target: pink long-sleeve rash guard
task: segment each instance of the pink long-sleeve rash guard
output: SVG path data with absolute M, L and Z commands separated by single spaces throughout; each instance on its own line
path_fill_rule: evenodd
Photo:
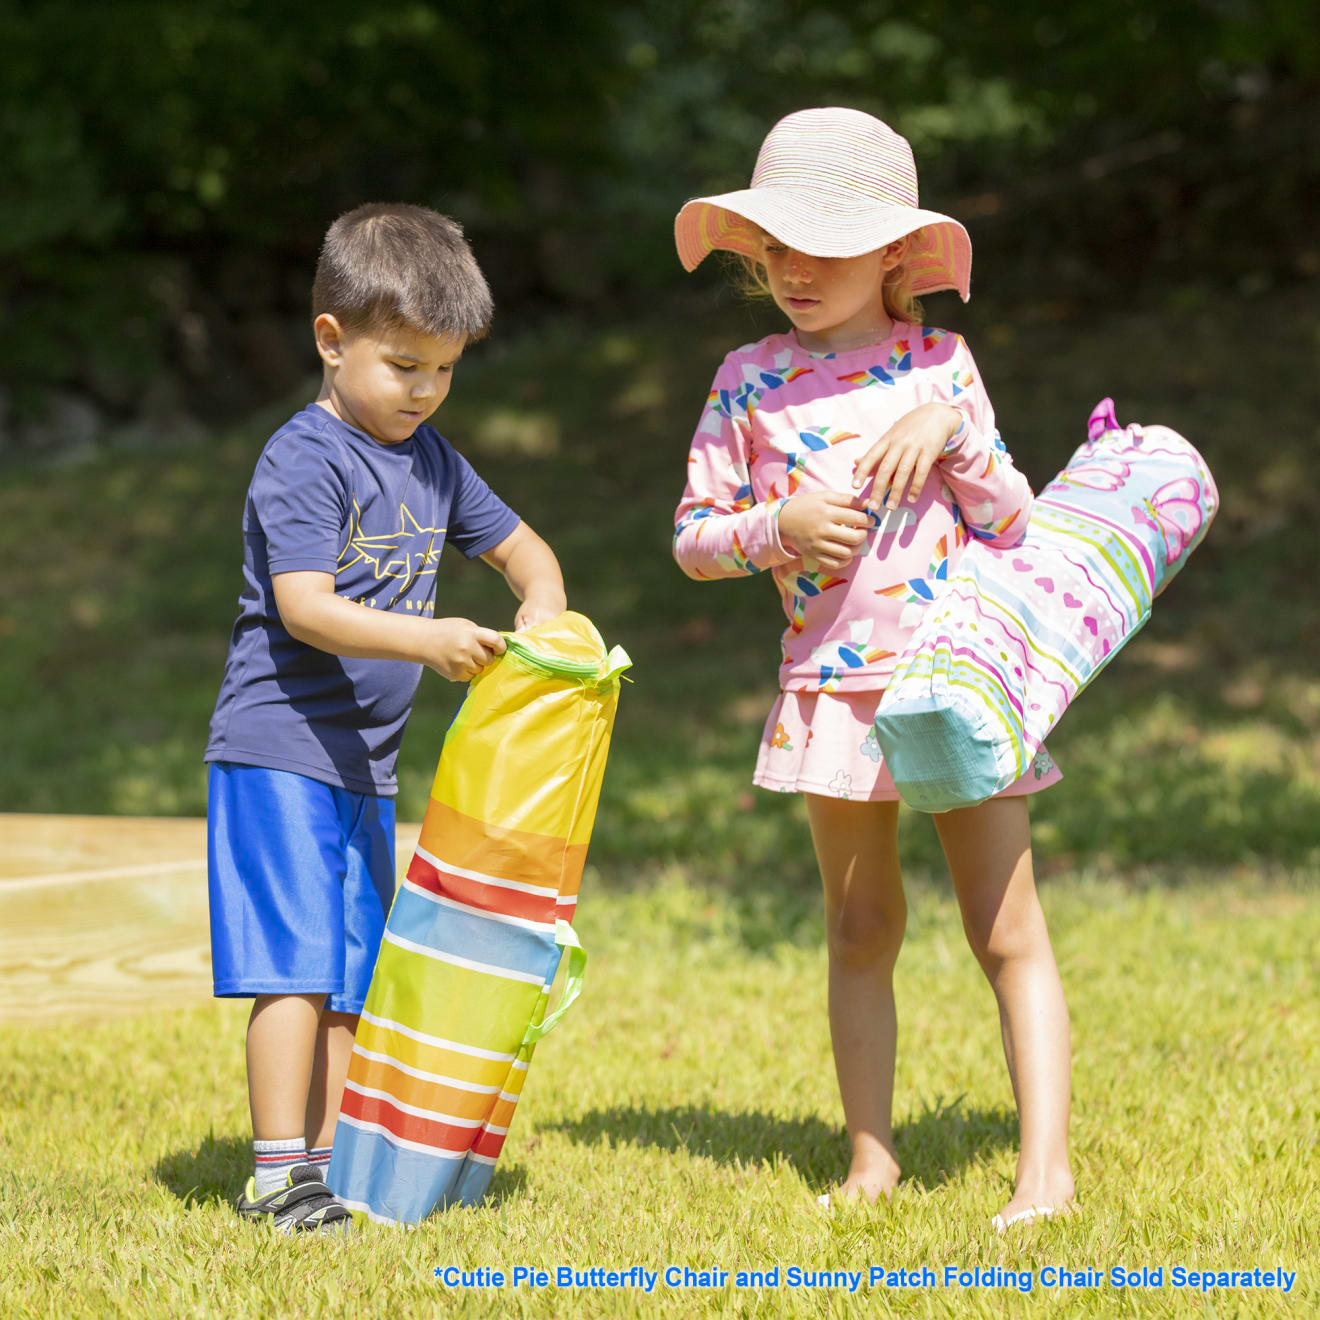
M 1024 476 L 1014 466 L 995 428 L 993 411 L 966 343 L 956 334 L 899 322 L 880 343 L 836 354 L 811 354 L 791 334 L 775 334 L 729 353 L 716 376 L 690 449 L 687 487 L 675 515 L 674 557 L 687 575 L 704 580 L 772 570 L 788 621 L 779 678 L 783 690 L 856 690 L 883 689 L 922 611 L 959 557 L 970 535 L 1004 547 L 1016 543 L 1025 529 L 1034 496 Z M 788 498 L 803 491 L 832 490 L 851 494 L 854 465 L 903 414 L 930 400 L 951 404 L 963 412 L 963 423 L 947 445 L 916 503 L 876 516 L 861 551 L 837 575 L 818 571 L 780 542 L 778 513 Z

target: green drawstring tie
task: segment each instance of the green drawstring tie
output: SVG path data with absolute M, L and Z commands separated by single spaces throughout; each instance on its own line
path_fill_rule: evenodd
M 535 1043 L 556 1026 L 564 1014 L 578 998 L 582 989 L 587 956 L 572 926 L 561 918 L 555 922 L 556 945 L 561 948 L 561 962 L 564 949 L 568 952 L 569 964 L 561 1000 L 557 1009 L 539 1023 L 528 1026 L 522 1042 L 524 1046 Z

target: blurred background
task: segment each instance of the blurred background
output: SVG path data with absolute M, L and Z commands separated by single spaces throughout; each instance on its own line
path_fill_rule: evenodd
M 768 580 L 696 585 L 674 568 L 667 548 L 689 440 L 710 378 L 726 350 L 777 327 L 772 310 L 741 302 L 714 261 L 685 277 L 672 250 L 672 216 L 686 197 L 745 185 L 762 135 L 781 114 L 812 105 L 849 105 L 879 114 L 912 140 L 926 204 L 962 218 L 974 238 L 973 301 L 931 297 L 926 320 L 963 332 L 977 357 L 1008 445 L 1038 488 L 1068 459 L 1098 398 L 1114 395 L 1120 419 L 1173 424 L 1203 450 L 1219 480 L 1224 507 L 1205 544 L 1157 605 L 1153 622 L 1076 705 L 1051 745 L 1068 778 L 1035 808 L 1041 870 L 1189 876 L 1209 869 L 1314 875 L 1320 856 L 1320 640 L 1313 482 L 1320 400 L 1320 29 L 1311 0 L 1055 0 L 810 3 L 728 0 L 394 3 L 221 0 L 7 0 L 0 8 L 0 307 L 0 533 L 9 579 L 0 602 L 0 810 L 199 815 L 206 809 L 201 754 L 238 594 L 242 493 L 268 433 L 316 390 L 307 297 L 320 236 L 335 214 L 370 199 L 432 204 L 462 221 L 498 298 L 494 335 L 468 355 L 436 423 L 562 555 L 574 605 L 633 653 L 592 858 L 606 882 L 628 883 L 674 869 L 749 891 L 770 875 L 804 895 L 816 884 L 800 806 L 750 789 L 750 769 L 775 680 L 780 608 Z M 419 819 L 456 691 L 427 675 L 402 757 L 401 816 Z M 445 556 L 437 609 L 511 627 L 512 603 L 483 566 Z M 906 847 L 917 868 L 939 864 L 931 830 L 910 820 Z

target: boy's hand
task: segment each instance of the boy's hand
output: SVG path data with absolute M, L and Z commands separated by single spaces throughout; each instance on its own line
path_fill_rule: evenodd
M 812 491 L 793 496 L 782 506 L 778 518 L 778 526 L 781 543 L 804 560 L 831 571 L 842 569 L 862 549 L 871 523 L 860 497 L 837 491 Z
M 456 617 L 430 620 L 432 637 L 427 646 L 427 665 L 451 681 L 460 682 L 468 681 L 506 649 L 504 638 L 495 630 L 477 625 L 471 620 Z
M 874 482 L 870 495 L 864 500 L 864 507 L 874 510 L 898 508 L 906 491 L 909 503 L 918 498 L 932 467 L 963 422 L 963 414 L 950 404 L 931 402 L 916 407 L 899 419 L 856 465 L 853 484 L 859 491 L 874 474 Z
M 515 616 L 515 631 L 520 632 L 537 624 L 556 617 L 566 609 L 566 599 L 562 592 L 529 597 L 523 601 Z
M 567 608 L 561 568 L 549 546 L 525 523 L 519 522 L 513 531 L 492 549 L 481 555 L 482 560 L 503 574 L 514 595 L 522 602 L 515 616 L 515 631 L 521 631 L 535 624 L 557 616 Z

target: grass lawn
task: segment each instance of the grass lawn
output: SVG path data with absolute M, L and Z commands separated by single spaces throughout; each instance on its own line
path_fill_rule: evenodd
M 899 965 L 900 1052 L 895 1121 L 905 1178 L 892 1205 L 822 1214 L 813 1199 L 846 1171 L 846 1151 L 825 1023 L 823 931 L 812 903 L 744 900 L 673 875 L 642 891 L 605 894 L 590 874 L 579 926 L 592 958 L 584 999 L 539 1050 L 486 1207 L 436 1217 L 411 1233 L 369 1226 L 347 1242 L 283 1241 L 238 1224 L 228 1204 L 246 1179 L 250 1154 L 241 1042 L 244 1007 L 233 1002 L 94 1025 L 0 1030 L 0 1292 L 5 1316 L 386 1315 L 394 1320 L 450 1313 L 518 1315 L 1027 1315 L 1107 1316 L 1310 1315 L 1316 1304 L 1316 1090 L 1320 1051 L 1315 960 L 1320 914 L 1304 892 L 1282 884 L 1244 894 L 1237 883 L 1147 889 L 1083 874 L 1053 879 L 1043 893 L 1073 1014 L 1075 1063 L 1073 1142 L 1082 1213 L 996 1238 L 987 1222 L 1011 1189 L 1017 1133 L 991 996 L 961 938 L 956 907 L 941 884 L 915 882 L 909 938 Z M 513 1266 L 661 1270 L 655 1291 L 509 1287 Z M 1297 1270 L 1293 1292 L 1174 1289 L 1172 1269 L 1211 1270 Z M 1032 1273 L 1032 1288 L 943 1286 L 945 1267 Z M 862 1289 L 789 1287 L 788 1269 L 863 1272 Z M 705 1290 L 664 1285 L 665 1266 L 731 1271 L 727 1286 Z M 908 1290 L 868 1285 L 870 1269 L 932 1269 L 938 1285 Z M 445 1287 L 434 1268 L 504 1270 L 504 1288 Z M 1108 1272 L 1164 1266 L 1163 1287 L 1118 1290 Z M 1099 1287 L 1045 1288 L 1043 1267 L 1103 1273 Z M 736 1288 L 735 1271 L 778 1268 L 778 1288 Z
M 1012 1182 L 1016 1127 L 990 996 L 966 950 L 928 823 L 905 815 L 902 848 L 914 880 L 909 940 L 899 967 L 898 1141 L 907 1176 L 892 1207 L 824 1216 L 813 1201 L 846 1167 L 825 1017 L 818 887 L 801 803 L 750 789 L 750 767 L 774 685 L 780 615 L 769 581 L 695 585 L 674 568 L 667 547 L 691 429 L 722 351 L 761 332 L 744 309 L 698 296 L 617 328 L 567 325 L 474 350 L 437 420 L 494 485 L 558 549 L 573 603 L 636 660 L 621 705 L 578 926 L 594 957 L 583 1002 L 540 1051 L 487 1207 L 440 1218 L 409 1234 L 370 1230 L 349 1243 L 281 1242 L 238 1231 L 227 1204 L 246 1177 L 249 1134 L 240 1042 L 244 1008 L 229 1003 L 101 1023 L 0 1031 L 0 1307 L 4 1315 L 513 1314 L 1018 1314 L 1044 1303 L 1065 1315 L 1305 1315 L 1316 1309 L 1317 1151 L 1316 877 L 1320 870 L 1320 598 L 1310 586 L 1319 549 L 1312 484 L 1320 405 L 1314 285 L 1255 300 L 1199 288 L 1171 292 L 1149 310 L 1094 313 L 1053 302 L 1011 314 L 982 292 L 966 312 L 935 299 L 927 318 L 967 333 L 1014 455 L 1039 488 L 1079 444 L 1091 405 L 1112 393 L 1121 418 L 1173 424 L 1202 449 L 1219 481 L 1224 506 L 1205 544 L 1157 604 L 1153 621 L 1068 714 L 1050 745 L 1067 778 L 1033 805 L 1038 872 L 1074 1020 L 1074 1153 L 1083 1213 L 996 1240 L 987 1226 Z M 195 816 L 205 810 L 201 756 L 239 586 L 240 512 L 251 465 L 284 406 L 199 448 L 106 456 L 66 468 L 8 467 L 0 484 L 0 522 L 11 584 L 0 606 L 0 810 Z M 961 1266 L 1015 1270 L 1165 1267 L 1163 1288 L 962 1288 L 843 1290 L 786 1287 L 792 1266 L 827 1271 Z M 779 1288 L 537 1291 L 446 1289 L 433 1268 L 781 1268 Z M 401 817 L 419 819 L 457 690 L 428 674 L 401 758 Z M 441 609 L 509 627 L 514 606 L 485 567 L 445 556 Z M 1170 1271 L 1298 1269 L 1293 1293 L 1174 1290 Z

